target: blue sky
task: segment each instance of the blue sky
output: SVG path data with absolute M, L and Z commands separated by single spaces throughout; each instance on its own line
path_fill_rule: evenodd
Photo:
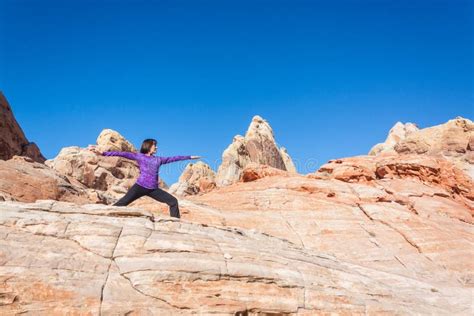
M 103 128 L 113 128 L 139 147 L 143 139 L 151 137 L 159 140 L 159 155 L 201 155 L 216 171 L 223 151 L 231 142 L 234 135 L 245 133 L 253 115 L 259 114 L 270 122 L 278 144 L 286 147 L 302 173 L 312 172 L 329 159 L 364 154 L 375 144 L 384 140 L 388 131 L 397 121 L 417 123 L 421 127 L 436 125 L 460 115 L 473 120 L 474 92 L 474 24 L 473 1 L 418 1 L 414 0 L 382 1 L 297 1 L 48 1 L 0 0 L 0 88 L 8 99 L 16 117 L 29 139 L 37 143 L 47 158 L 53 158 L 62 147 L 91 145 Z M 187 162 L 180 162 L 163 168 L 161 176 L 169 184 L 176 181 Z

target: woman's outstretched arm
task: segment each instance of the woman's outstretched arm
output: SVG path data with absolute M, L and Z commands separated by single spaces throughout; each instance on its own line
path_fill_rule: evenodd
M 137 160 L 137 155 L 136 153 L 128 152 L 109 151 L 108 151 L 102 153 L 103 156 L 117 156 L 125 158 L 132 160 Z
M 174 162 L 184 160 L 194 159 L 198 159 L 202 157 L 198 156 L 191 156 L 187 155 L 189 156 L 179 156 L 161 157 L 157 157 L 161 160 L 161 164 L 165 164 Z
M 125 158 L 132 160 L 137 160 L 137 158 L 138 154 L 130 152 L 111 151 L 101 152 L 95 147 L 97 146 L 89 146 L 88 149 L 93 152 L 99 155 L 106 156 L 117 156 Z

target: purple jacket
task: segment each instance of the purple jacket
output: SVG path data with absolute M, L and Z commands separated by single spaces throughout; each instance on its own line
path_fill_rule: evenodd
M 141 153 L 123 152 L 109 151 L 102 154 L 104 156 L 117 156 L 137 161 L 140 169 L 140 174 L 138 179 L 136 183 L 141 186 L 150 189 L 154 189 L 158 188 L 159 178 L 159 169 L 161 165 L 177 161 L 191 159 L 191 156 L 175 156 L 167 157 L 153 156 L 149 156 Z

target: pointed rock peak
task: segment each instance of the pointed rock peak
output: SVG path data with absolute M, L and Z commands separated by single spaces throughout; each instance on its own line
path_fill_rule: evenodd
M 97 143 L 99 150 L 104 151 L 122 151 L 135 152 L 137 151 L 134 146 L 119 133 L 117 131 L 110 129 L 104 129 L 100 134 L 97 139 Z
M 275 140 L 272 128 L 267 121 L 260 116 L 254 116 L 244 137 L 240 135 L 236 135 L 231 143 L 223 153 L 222 158 L 222 162 L 218 169 L 216 177 L 216 182 L 217 186 L 225 186 L 237 182 L 240 178 L 243 169 L 251 162 L 260 165 L 264 165 L 286 171 L 295 172 L 297 171 L 286 149 L 280 149 Z
M 248 138 L 258 138 L 265 137 L 274 142 L 274 138 L 273 131 L 271 127 L 267 121 L 261 117 L 257 115 L 255 116 L 254 116 L 246 133 L 245 137 Z

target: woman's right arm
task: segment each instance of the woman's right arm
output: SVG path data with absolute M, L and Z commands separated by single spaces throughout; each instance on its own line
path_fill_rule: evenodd
M 117 156 L 125 158 L 132 160 L 137 160 L 137 154 L 135 153 L 129 152 L 125 152 L 111 151 L 101 152 L 98 150 L 96 146 L 89 146 L 88 149 L 98 155 L 107 156 Z
M 125 158 L 132 160 L 137 160 L 137 153 L 127 152 L 108 151 L 107 151 L 102 153 L 102 156 L 117 156 Z

